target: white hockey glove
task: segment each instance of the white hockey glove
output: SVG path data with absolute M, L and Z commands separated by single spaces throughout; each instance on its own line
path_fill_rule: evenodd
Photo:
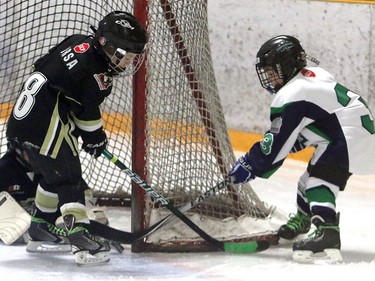
M 247 182 L 254 179 L 256 177 L 252 171 L 252 167 L 247 163 L 245 156 L 241 156 L 237 161 L 232 168 L 228 175 L 231 179 L 231 182 L 234 184 L 246 183 Z

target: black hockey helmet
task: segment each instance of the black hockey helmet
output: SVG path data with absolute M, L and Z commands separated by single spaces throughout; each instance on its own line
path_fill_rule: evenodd
M 268 90 L 271 94 L 275 94 L 278 90 L 297 74 L 301 69 L 307 65 L 306 60 L 306 53 L 299 40 L 292 36 L 286 35 L 279 35 L 267 41 L 262 45 L 257 54 L 256 69 L 262 87 Z
M 105 16 L 99 23 L 97 30 L 94 29 L 95 33 L 94 38 L 97 48 L 105 58 L 109 61 L 110 67 L 110 71 L 113 75 L 126 70 L 126 74 L 133 74 L 139 67 L 143 60 L 143 54 L 148 40 L 146 32 L 137 19 L 130 13 L 119 11 L 114 11 Z M 124 66 L 125 59 L 126 61 L 126 66 Z

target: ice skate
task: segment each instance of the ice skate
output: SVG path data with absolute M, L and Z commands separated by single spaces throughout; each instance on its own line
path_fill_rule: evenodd
M 293 260 L 304 263 L 315 263 L 321 261 L 321 262 L 334 263 L 341 262 L 342 258 L 340 250 L 341 246 L 339 226 L 339 216 L 337 216 L 336 222 L 330 223 L 331 222 L 326 222 L 319 216 L 313 216 L 312 221 L 317 228 L 313 234 L 308 238 L 299 242 L 296 242 L 293 246 Z
M 86 190 L 85 193 L 85 204 L 87 208 L 87 215 L 90 220 L 94 220 L 102 224 L 109 225 L 109 221 L 104 211 L 105 211 L 106 207 L 98 206 L 96 204 L 96 198 L 93 197 L 92 192 L 91 190 Z M 56 225 L 61 228 L 65 228 L 64 221 L 62 216 L 59 216 L 56 221 Z
M 104 263 L 110 261 L 109 255 L 110 247 L 108 242 L 104 240 L 90 234 L 89 229 L 89 225 L 82 223 L 76 223 L 73 215 L 65 215 L 64 218 L 64 222 L 66 226 L 68 238 L 72 245 L 73 252 L 75 255 L 75 262 L 79 265 L 95 265 Z
M 302 212 L 297 212 L 297 214 L 291 214 L 289 219 L 287 223 L 281 226 L 278 231 L 279 240 L 279 244 L 290 244 L 294 242 L 302 239 L 304 235 L 305 234 L 309 232 L 311 225 L 310 217 L 301 213 Z
M 64 253 L 71 252 L 71 246 L 69 241 L 65 230 L 57 227 L 54 225 L 45 221 L 46 220 L 34 217 L 33 216 L 30 227 L 28 231 L 29 236 L 29 240 L 27 244 L 26 251 L 32 253 Z

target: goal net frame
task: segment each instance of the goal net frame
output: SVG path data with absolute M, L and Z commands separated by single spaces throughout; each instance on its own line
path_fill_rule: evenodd
M 109 139 L 109 149 L 130 167 L 138 175 L 179 208 L 189 200 L 193 200 L 223 179 L 236 159 L 230 143 L 219 95 L 216 85 L 210 52 L 207 16 L 207 0 L 169 0 L 89 1 L 73 0 L 60 2 L 56 0 L 49 5 L 40 0 L 28 1 L 28 5 L 18 0 L 1 5 L 5 8 L 1 13 L 3 26 L 0 32 L 5 38 L 0 49 L 5 55 L 0 70 L 0 84 L 3 95 L 0 100 L 1 112 L 0 118 L 5 122 L 10 113 L 20 87 L 32 63 L 50 48 L 72 33 L 90 33 L 89 25 L 96 26 L 101 17 L 114 10 L 124 10 L 133 13 L 147 30 L 150 40 L 144 62 L 134 76 L 122 78 L 114 84 L 113 94 L 106 100 L 102 107 L 104 123 Z M 252 240 L 259 239 L 274 241 L 277 226 L 272 220 L 275 210 L 259 199 L 249 184 L 234 186 L 228 184 L 227 189 L 188 212 L 188 217 L 210 234 L 219 240 L 238 239 Z M 93 159 L 83 152 L 81 156 L 84 175 L 100 204 L 112 204 L 123 205 L 130 201 L 131 207 L 132 232 L 143 230 L 170 213 L 149 198 L 143 190 L 103 158 Z M 132 244 L 132 252 L 157 251 L 211 251 L 218 250 L 190 231 L 176 219 L 145 239 Z M 1 130 L 1 153 L 5 151 L 5 125 Z M 166 78 L 162 76 L 174 67 L 177 71 Z M 174 105 L 174 97 L 184 96 L 184 100 Z M 153 109 L 162 111 L 164 115 L 155 115 Z M 158 108 L 158 103 L 170 98 L 165 104 Z M 170 154 L 158 154 L 159 150 Z M 190 175 L 190 170 L 198 173 Z M 165 169 L 156 171 L 159 167 Z

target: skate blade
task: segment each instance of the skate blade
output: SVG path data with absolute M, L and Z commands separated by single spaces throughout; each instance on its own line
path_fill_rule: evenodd
M 74 253 L 75 257 L 75 262 L 76 262 L 78 266 L 93 266 L 98 265 L 109 262 L 110 258 L 109 257 L 109 252 L 99 252 L 93 255 L 92 255 L 87 251 L 81 251 Z
M 325 249 L 324 252 L 315 253 L 315 254 L 311 251 L 298 250 L 293 252 L 293 259 L 298 262 L 301 263 L 330 263 L 332 264 L 337 263 L 341 263 L 343 260 L 341 253 L 339 249 Z
M 26 250 L 27 252 L 32 253 L 45 253 L 49 254 L 58 253 L 69 253 L 72 251 L 71 246 L 70 244 L 58 244 L 49 242 L 41 241 L 31 241 L 31 240 L 27 243 Z

